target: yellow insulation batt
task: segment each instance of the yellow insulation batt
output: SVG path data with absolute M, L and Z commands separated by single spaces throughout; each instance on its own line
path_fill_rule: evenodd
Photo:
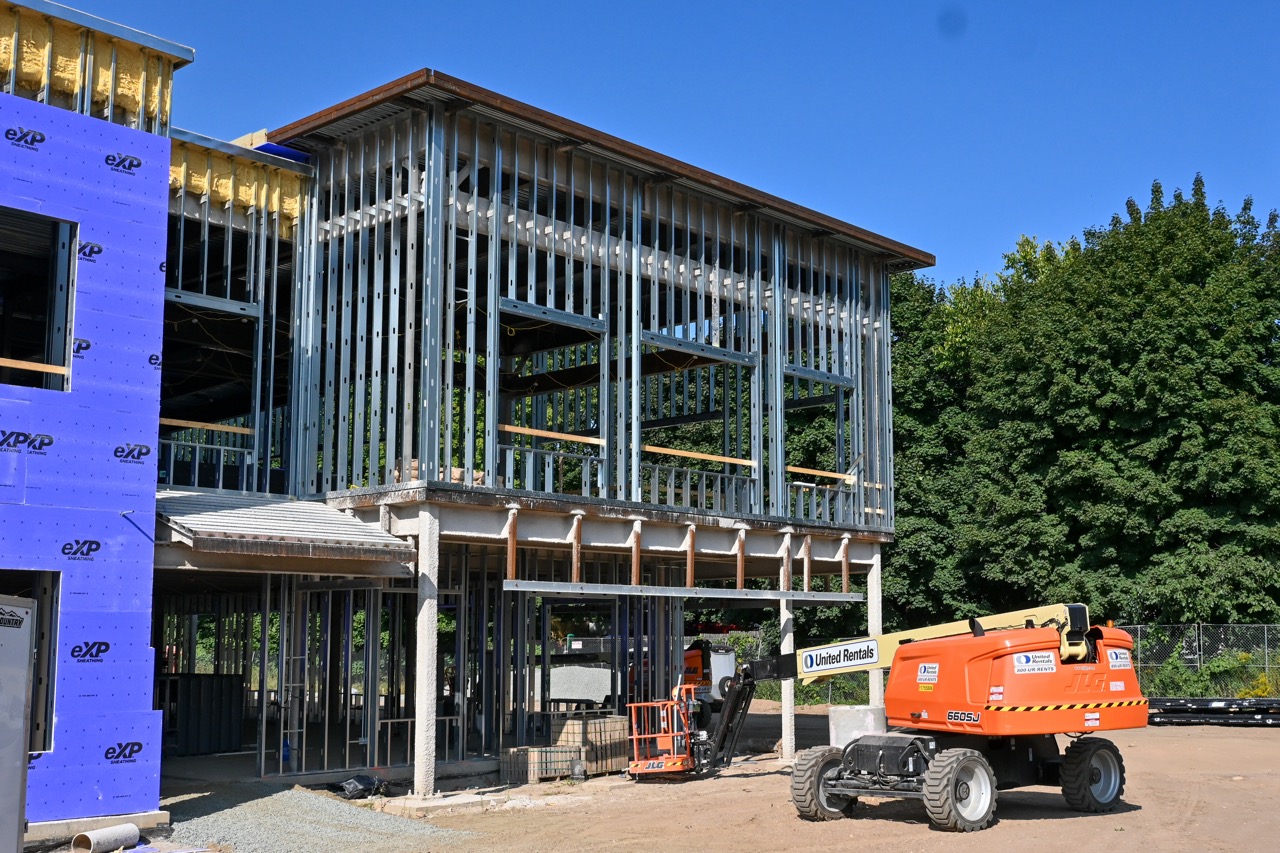
M 33 90 L 43 88 L 46 53 L 49 43 L 49 28 L 46 22 L 33 15 L 23 16 L 19 26 L 18 40 L 17 87 Z
M 17 17 L 13 7 L 0 4 L 0 71 L 7 75 L 13 61 L 13 35 Z
M 144 65 L 142 55 L 135 50 L 128 49 L 129 46 L 116 42 L 116 62 L 117 82 L 114 105 L 128 113 L 139 113 L 142 100 L 141 89 Z
M 161 85 L 157 87 L 156 96 L 159 107 L 162 108 L 162 115 L 168 116 L 172 100 L 172 91 L 173 79 L 172 68 L 170 65 L 170 72 L 161 78 Z
M 153 117 L 161 107 L 163 102 L 163 97 L 167 87 L 164 80 L 165 62 L 162 57 L 150 56 L 147 61 L 147 73 L 146 77 L 147 83 L 146 114 Z
M 112 90 L 112 57 L 113 43 L 108 39 L 95 37 L 93 52 L 94 65 L 93 74 L 93 88 L 92 99 L 95 105 L 108 103 Z
M 54 32 L 53 59 L 53 71 L 51 85 L 52 91 L 66 95 L 75 95 L 80 81 L 81 55 L 83 40 L 80 33 L 72 31 L 65 27 L 55 27 Z
M 199 197 L 208 192 L 211 204 L 222 208 L 230 201 L 239 212 L 252 208 L 272 214 L 280 213 L 280 236 L 288 238 L 301 210 L 302 181 L 298 174 L 274 168 L 251 160 L 234 158 L 226 154 L 189 143 L 175 143 L 171 150 L 170 188 L 175 191 L 185 187 L 187 194 Z
M 38 92 L 48 82 L 52 91 L 63 96 L 73 96 L 84 83 L 84 51 L 90 41 L 92 50 L 92 101 L 97 112 L 110 102 L 129 115 L 141 113 L 147 118 L 170 115 L 172 91 L 172 62 L 127 40 L 96 32 L 57 18 L 47 18 L 31 10 L 13 6 L 0 0 L 0 75 L 7 77 L 16 66 L 17 89 Z M 115 52 L 115 76 L 111 75 Z M 15 28 L 18 35 L 15 49 Z

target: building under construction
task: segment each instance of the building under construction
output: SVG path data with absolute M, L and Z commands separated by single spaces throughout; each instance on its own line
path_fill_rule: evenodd
M 550 721 L 568 711 L 623 715 L 628 701 L 665 695 L 682 673 L 686 609 L 768 605 L 780 611 L 786 649 L 794 607 L 866 600 L 871 630 L 878 628 L 880 546 L 893 536 L 888 275 L 933 264 L 931 255 L 432 70 L 422 70 L 286 126 L 227 143 L 170 126 L 174 72 L 195 58 L 190 49 L 41 0 L 0 0 L 0 123 L 7 129 L 0 178 L 0 534 L 0 593 L 34 599 L 41 622 L 33 683 L 26 811 L 34 829 L 47 822 L 156 812 L 162 765 L 231 752 L 246 774 L 320 779 L 369 767 L 401 768 L 421 793 L 514 747 L 544 743 Z M 792 466 L 799 423 L 827 428 L 823 462 Z M 596 695 L 557 695 L 558 666 L 593 668 Z

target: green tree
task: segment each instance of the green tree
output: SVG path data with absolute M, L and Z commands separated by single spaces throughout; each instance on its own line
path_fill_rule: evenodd
M 1129 620 L 1273 620 L 1280 616 L 1280 505 L 1275 498 L 1280 474 L 1280 338 L 1280 236 L 1274 211 L 1263 229 L 1247 203 L 1235 218 L 1208 206 L 1199 175 L 1189 199 L 1178 192 L 1167 206 L 1158 182 L 1145 212 L 1130 199 L 1127 216 L 1062 246 L 1020 240 L 995 284 L 961 285 L 944 295 L 919 280 L 895 279 L 895 428 L 897 444 L 898 541 L 891 550 L 887 592 L 903 610 L 930 609 L 941 618 L 973 609 L 1001 610 L 1049 600 L 1084 600 L 1099 615 Z

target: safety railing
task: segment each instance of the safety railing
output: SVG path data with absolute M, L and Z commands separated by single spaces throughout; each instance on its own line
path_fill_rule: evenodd
M 791 517 L 802 520 L 832 523 L 850 523 L 856 520 L 855 515 L 854 493 L 852 487 L 841 485 L 825 485 L 814 483 L 792 481 L 787 484 L 789 513 Z
M 729 515 L 759 514 L 765 510 L 764 486 L 756 461 L 686 449 L 640 444 L 638 500 L 657 507 L 699 510 Z M 499 446 L 498 487 L 560 495 L 604 498 L 619 497 L 604 485 L 610 460 L 603 457 L 606 441 L 594 436 L 583 436 L 513 425 L 499 425 L 499 431 L 517 438 Z M 887 510 L 881 507 L 882 485 L 861 482 L 856 475 L 787 465 L 786 475 L 806 478 L 786 483 L 785 515 L 791 519 L 837 524 L 882 526 Z M 863 490 L 861 509 L 856 500 L 859 488 Z M 482 485 L 482 476 L 477 473 L 475 485 Z M 682 459 L 692 460 L 690 465 L 679 464 Z
M 379 718 L 378 723 L 378 734 L 375 740 L 375 753 L 370 757 L 372 765 L 381 767 L 404 766 L 412 764 L 414 743 L 413 730 L 415 718 L 407 715 L 388 718 Z
M 159 485 L 186 486 L 226 490 L 248 490 L 252 479 L 253 459 L 252 453 L 245 449 L 198 443 L 161 440 L 157 479 Z
M 588 497 L 600 497 L 604 460 L 589 454 L 515 445 L 499 445 L 502 458 L 501 469 L 504 473 L 499 486 L 562 495 L 578 495 Z
M 642 463 L 640 467 L 641 494 L 644 501 L 655 506 L 698 509 L 728 514 L 751 513 L 759 482 L 753 477 L 707 471 L 670 465 Z
M 160 426 L 177 428 L 159 442 L 157 481 L 159 485 L 182 486 L 229 490 L 247 490 L 252 487 L 254 462 L 251 446 L 253 432 L 249 427 L 236 424 L 216 424 L 160 418 Z

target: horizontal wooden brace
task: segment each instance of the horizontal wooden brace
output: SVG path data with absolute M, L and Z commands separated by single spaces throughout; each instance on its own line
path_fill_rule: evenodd
M 249 428 L 213 423 L 167 418 L 161 417 L 159 421 L 160 425 L 187 428 L 201 429 L 211 431 L 248 435 L 253 435 L 254 431 Z
M 70 372 L 69 368 L 63 366 L 24 361 L 6 358 L 0 358 L 0 367 L 4 367 L 35 372 L 65 376 L 68 376 Z

